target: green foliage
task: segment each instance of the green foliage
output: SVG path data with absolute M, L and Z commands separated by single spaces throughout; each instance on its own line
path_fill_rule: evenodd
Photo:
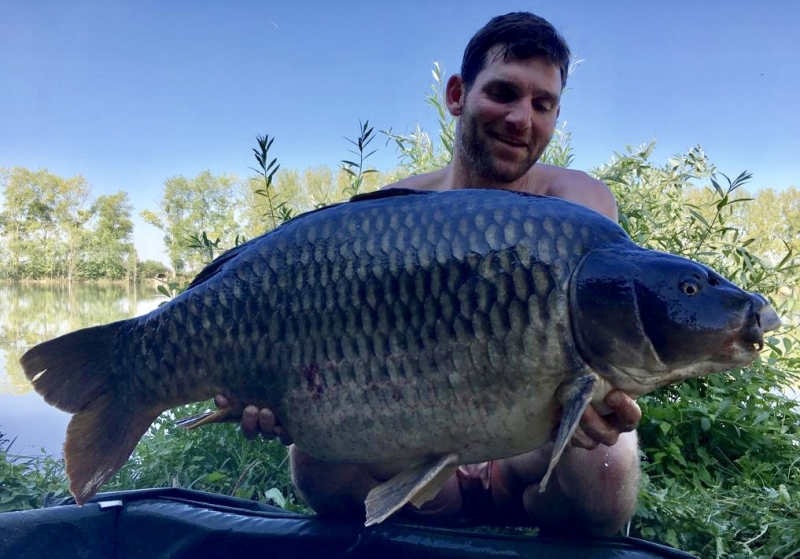
M 800 441 L 800 410 L 797 402 L 784 395 L 783 389 L 797 383 L 800 366 L 796 328 L 790 325 L 768 339 L 769 351 L 747 369 L 681 382 L 640 399 L 644 419 L 639 427 L 644 472 L 639 510 L 633 522 L 634 534 L 660 541 L 705 557 L 788 557 L 800 552 L 800 483 L 797 476 Z M 611 187 L 618 198 L 621 222 L 633 239 L 646 246 L 703 261 L 748 290 L 760 292 L 773 298 L 784 287 L 798 284 L 798 264 L 789 252 L 776 264 L 749 251 L 753 243 L 740 221 L 738 208 L 749 202 L 737 193 L 751 177 L 746 171 L 732 180 L 715 170 L 699 147 L 658 166 L 651 159 L 654 143 L 620 155 L 593 173 Z M 792 316 L 791 298 L 774 304 L 781 315 Z
M 248 441 L 238 433 L 233 425 L 218 425 L 190 431 L 174 426 L 174 418 L 193 414 L 202 409 L 203 404 L 193 404 L 162 414 L 139 443 L 130 459 L 116 475 L 103 487 L 104 491 L 139 489 L 155 487 L 180 487 L 218 493 L 267 503 L 298 512 L 308 512 L 294 492 L 288 472 L 288 450 L 276 441 Z M 44 454 L 36 456 L 23 456 L 12 453 L 13 442 L 0 433 L 0 512 L 38 508 L 44 504 L 69 496 L 68 486 L 63 459 L 56 459 Z
M 639 428 L 645 462 L 639 510 L 634 522 L 636 533 L 647 539 L 656 539 L 705 557 L 787 557 L 796 550 L 800 533 L 800 496 L 798 480 L 798 404 L 776 392 L 765 389 L 765 383 L 777 384 L 783 375 L 762 362 L 734 374 L 712 376 L 705 382 L 691 381 L 672 387 L 664 394 L 640 399 L 644 418 Z
M 202 266 L 203 258 L 196 250 L 188 246 L 187 239 L 199 231 L 205 231 L 209 237 L 222 239 L 223 245 L 230 246 L 239 230 L 239 225 L 244 187 L 234 175 L 215 176 L 207 170 L 192 178 L 180 176 L 172 177 L 165 182 L 164 191 L 158 212 L 147 210 L 141 212 L 142 218 L 148 223 L 160 229 L 165 233 L 164 240 L 172 267 L 178 273 L 185 273 L 198 270 Z
M 206 404 L 193 404 L 174 409 L 161 415 L 138 444 L 132 457 L 104 488 L 104 490 L 158 487 L 180 487 L 207 491 L 270 503 L 293 510 L 304 510 L 294 492 L 288 472 L 288 450 L 276 441 L 268 442 L 261 440 L 247 441 L 233 424 L 205 426 L 191 431 L 174 426 L 174 419 L 205 411 Z
M 160 276 L 165 277 L 171 272 L 161 261 L 147 260 L 138 263 L 137 273 L 140 278 L 150 279 L 155 278 Z
M 789 249 L 795 254 L 800 254 L 800 190 L 795 185 L 777 191 L 772 188 L 761 189 L 752 193 L 742 190 L 739 195 L 744 198 L 755 198 L 757 203 L 741 204 L 736 210 L 736 219 L 742 226 L 747 235 L 755 240 L 751 248 L 756 252 L 778 260 Z
M 132 227 L 124 231 L 125 220 L 130 221 L 130 207 L 123 204 L 126 194 L 120 193 L 112 196 L 100 197 L 92 204 L 89 186 L 85 179 L 79 175 L 67 179 L 51 174 L 45 168 L 35 172 L 17 166 L 0 174 L 0 185 L 5 208 L 0 215 L 0 239 L 4 256 L 0 264 L 0 275 L 12 280 L 35 279 L 63 280 L 104 278 L 115 279 L 119 272 L 102 259 L 108 240 L 109 222 L 104 219 L 103 211 L 111 199 L 116 202 L 117 218 L 115 243 L 129 244 Z
M 285 221 L 291 219 L 293 213 L 290 207 L 284 202 L 278 202 L 274 194 L 273 179 L 280 167 L 276 157 L 269 161 L 269 150 L 274 142 L 274 138 L 270 139 L 268 135 L 257 136 L 258 147 L 253 149 L 254 155 L 259 165 L 258 169 L 253 168 L 259 175 L 264 184 L 263 188 L 255 189 L 255 194 L 262 196 L 267 200 L 267 211 L 263 216 L 271 221 L 271 228 L 274 228 Z
M 161 279 L 157 285 L 157 289 L 158 293 L 170 299 L 186 291 L 191 282 L 186 280 L 182 281 L 176 280 L 168 281 Z M 169 301 L 164 301 L 159 304 L 159 306 L 165 305 Z
M 13 441 L 8 440 L 4 434 L 0 432 L 0 496 L 0 512 L 32 509 L 41 507 L 46 501 L 58 499 L 68 496 L 67 481 L 62 460 L 57 460 L 44 454 L 37 456 L 20 456 L 12 453 Z
M 454 143 L 456 121 L 448 112 L 445 99 L 445 83 L 443 79 L 443 71 L 438 62 L 434 62 L 432 73 L 434 82 L 431 88 L 431 92 L 426 95 L 426 103 L 436 111 L 439 135 L 439 143 L 433 142 L 428 134 L 417 124 L 413 133 L 405 135 L 394 134 L 392 130 L 382 131 L 390 141 L 394 141 L 399 153 L 400 162 L 410 175 L 414 175 L 435 170 L 448 165 L 452 159 Z
M 203 258 L 203 263 L 209 263 L 219 254 L 228 250 L 220 245 L 222 239 L 219 237 L 212 241 L 207 235 L 205 231 L 200 234 L 191 234 L 187 237 L 185 245 L 188 248 L 194 250 L 200 254 Z M 237 233 L 234 239 L 233 246 L 237 246 L 247 241 L 243 235 Z
M 299 212 L 321 207 L 347 199 L 347 192 L 352 186 L 352 178 L 340 167 L 337 171 L 335 177 L 333 168 L 324 165 L 304 170 L 302 177 L 298 176 L 298 180 L 302 194 L 292 202 Z M 362 175 L 362 184 L 369 181 L 374 175 Z
M 113 195 L 102 195 L 97 198 L 90 211 L 93 217 L 82 248 L 82 258 L 78 265 L 79 277 L 87 280 L 109 279 L 115 280 L 131 277 L 135 268 L 136 258 L 132 240 L 133 230 L 133 222 L 131 218 L 133 207 L 128 200 L 128 193 L 120 192 Z
M 571 166 L 574 160 L 574 155 L 571 143 L 571 132 L 566 130 L 566 121 L 560 127 L 555 129 L 554 135 L 540 159 L 541 163 L 567 168 Z
M 358 157 L 358 161 L 342 160 L 342 170 L 351 178 L 351 184 L 345 189 L 345 193 L 350 197 L 360 194 L 365 175 L 378 172 L 373 168 L 364 169 L 364 164 L 365 160 L 375 153 L 376 149 L 364 154 L 369 145 L 374 139 L 374 128 L 369 126 L 369 120 L 363 123 L 359 122 L 360 126 L 360 133 L 357 140 L 346 139 L 356 147 L 356 150 L 348 150 Z

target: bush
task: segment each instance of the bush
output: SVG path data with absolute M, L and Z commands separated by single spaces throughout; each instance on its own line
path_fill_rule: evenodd
M 238 426 L 231 424 L 206 426 L 190 431 L 174 426 L 174 419 L 185 417 L 207 410 L 207 405 L 200 403 L 181 407 L 164 413 L 157 419 L 137 446 L 131 458 L 102 490 L 108 491 L 114 489 L 135 489 L 153 487 L 181 487 L 218 493 L 267 503 L 294 510 L 305 510 L 294 492 L 288 472 L 288 450 L 276 441 L 248 441 L 238 431 Z
M 167 277 L 169 276 L 171 272 L 169 268 L 159 261 L 150 260 L 146 260 L 137 263 L 137 275 L 143 279 L 152 279 L 160 276 Z
M 67 488 L 68 484 L 64 472 L 63 461 L 45 455 L 37 456 L 24 456 L 11 454 L 13 443 L 0 431 L 0 488 L 0 512 L 38 508 L 49 502 L 69 495 Z
M 800 364 L 795 329 L 786 328 L 768 339 L 769 351 L 747 369 L 691 380 L 665 388 L 640 399 L 643 415 L 639 430 L 643 460 L 643 474 L 639 509 L 632 524 L 634 534 L 650 540 L 657 540 L 704 557 L 789 557 L 800 553 L 800 483 L 798 479 L 800 440 L 799 404 L 785 395 L 783 389 L 796 383 Z M 619 200 L 620 221 L 634 240 L 646 246 L 703 261 L 748 290 L 775 297 L 781 287 L 798 285 L 798 267 L 790 252 L 776 265 L 747 251 L 751 241 L 743 233 L 743 226 L 735 222 L 735 205 L 748 202 L 735 195 L 751 176 L 744 172 L 732 181 L 717 172 L 698 147 L 659 166 L 650 160 L 653 144 L 616 156 L 608 165 L 594 171 L 595 176 L 610 186 Z M 791 299 L 774 304 L 781 315 L 790 312 Z M 702 189 L 697 183 L 704 181 L 711 184 Z

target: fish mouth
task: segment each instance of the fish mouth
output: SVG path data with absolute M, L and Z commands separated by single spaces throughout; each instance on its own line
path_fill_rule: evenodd
M 748 304 L 743 326 L 740 328 L 736 345 L 741 346 L 743 349 L 749 347 L 751 352 L 760 352 L 764 347 L 764 334 L 777 329 L 781 326 L 781 321 L 777 313 L 774 309 L 764 297 L 760 295 L 754 295 Z
M 652 369 L 643 367 L 615 367 L 619 372 L 624 374 L 629 384 L 624 388 L 631 394 L 637 396 L 651 392 L 657 388 L 692 378 L 700 377 L 747 365 L 753 362 L 765 346 L 764 335 L 768 332 L 776 330 L 781 326 L 781 321 L 776 311 L 763 296 L 754 294 L 745 309 L 738 326 L 732 329 L 719 351 L 710 353 L 701 361 L 673 368 L 666 367 L 655 374 Z
M 730 336 L 726 345 L 728 349 L 722 353 L 721 357 L 726 360 L 732 365 L 743 366 L 752 362 L 765 347 L 765 334 L 778 329 L 781 325 L 781 321 L 777 313 L 765 298 L 758 294 L 752 294 L 744 311 L 740 325 Z

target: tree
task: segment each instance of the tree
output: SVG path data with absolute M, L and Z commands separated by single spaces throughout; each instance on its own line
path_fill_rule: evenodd
M 128 275 L 133 248 L 133 222 L 131 218 L 133 207 L 128 200 L 127 192 L 119 192 L 112 195 L 100 195 L 92 206 L 92 227 L 88 232 L 88 238 L 80 264 L 80 274 L 82 278 L 94 280 L 102 278 L 115 280 L 124 278 Z
M 81 253 L 87 242 L 86 233 L 84 226 L 91 217 L 91 210 L 86 208 L 91 198 L 89 185 L 81 175 L 68 179 L 56 181 L 57 194 L 55 208 L 55 217 L 63 242 L 63 268 L 62 277 L 66 276 L 67 281 L 72 281 L 76 276 Z
M 190 238 L 206 231 L 208 238 L 219 239 L 221 246 L 233 246 L 236 235 L 240 230 L 237 219 L 242 213 L 238 210 L 244 194 L 242 185 L 235 175 L 214 176 L 207 170 L 192 179 L 180 176 L 170 178 L 165 183 L 164 193 L 157 212 L 146 210 L 140 213 L 146 222 L 160 229 L 165 233 L 164 240 L 172 267 L 178 273 L 184 273 L 199 269 L 204 259 L 190 247 Z
M 334 172 L 329 166 L 317 166 L 319 167 L 309 168 L 303 172 L 302 181 L 305 209 L 311 209 L 326 206 L 342 200 L 346 198 L 343 189 L 338 188 L 338 185 L 334 181 Z M 347 174 L 343 171 L 341 171 L 342 176 Z
M 5 200 L 5 208 L 2 218 L 5 247 L 10 259 L 9 275 L 12 279 L 33 278 L 73 278 L 83 238 L 81 230 L 90 215 L 86 208 L 90 193 L 86 180 L 80 175 L 67 179 L 51 174 L 45 169 L 34 171 L 14 166 L 3 178 L 3 193 Z
M 761 189 L 755 192 L 741 191 L 741 198 L 753 199 L 753 203 L 741 204 L 737 209 L 734 219 L 737 225 L 750 237 L 754 239 L 754 250 L 769 257 L 776 262 L 783 258 L 789 249 L 795 255 L 800 254 L 800 190 L 793 186 L 780 190 L 771 188 Z
M 138 263 L 138 270 L 137 272 L 140 277 L 148 279 L 153 279 L 159 277 L 165 278 L 169 275 L 170 271 L 162 262 L 151 260 L 146 260 Z
M 42 240 L 42 228 L 47 231 L 52 219 L 52 202 L 45 197 L 40 184 L 46 172 L 41 170 L 38 174 L 19 167 L 14 167 L 6 176 L 3 187 L 3 194 L 5 200 L 3 218 L 6 248 L 10 256 L 10 278 L 17 279 L 38 275 L 45 270 L 44 253 L 48 248 L 46 242 L 46 232 Z M 36 252 L 37 241 L 41 241 Z

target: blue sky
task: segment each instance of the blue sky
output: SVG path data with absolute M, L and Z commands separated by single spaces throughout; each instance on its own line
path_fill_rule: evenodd
M 511 1 L 302 1 L 104 1 L 0 1 L 0 166 L 44 167 L 60 176 L 85 175 L 96 195 L 126 190 L 137 211 L 157 206 L 165 179 L 177 175 L 194 176 L 203 170 L 248 175 L 257 133 L 277 137 L 272 150 L 284 167 L 301 168 L 323 164 L 334 166 L 348 155 L 346 137 L 356 137 L 360 118 L 381 129 L 409 132 L 417 123 L 434 132 L 436 119 L 423 100 L 430 87 L 432 62 L 438 59 L 448 75 L 458 71 L 463 49 L 472 34 L 495 14 L 529 9 L 551 21 L 564 34 L 577 58 L 585 60 L 571 78 L 560 116 L 572 133 L 576 168 L 587 169 L 605 162 L 625 146 L 657 140 L 657 162 L 699 143 L 721 171 L 733 176 L 746 169 L 755 173 L 750 188 L 800 186 L 800 33 L 800 3 L 791 0 L 690 2 L 592 1 L 527 2 Z M 136 219 L 135 241 L 141 258 L 163 259 L 160 232 Z M 398 154 L 380 138 L 373 164 L 384 171 L 395 165 Z

